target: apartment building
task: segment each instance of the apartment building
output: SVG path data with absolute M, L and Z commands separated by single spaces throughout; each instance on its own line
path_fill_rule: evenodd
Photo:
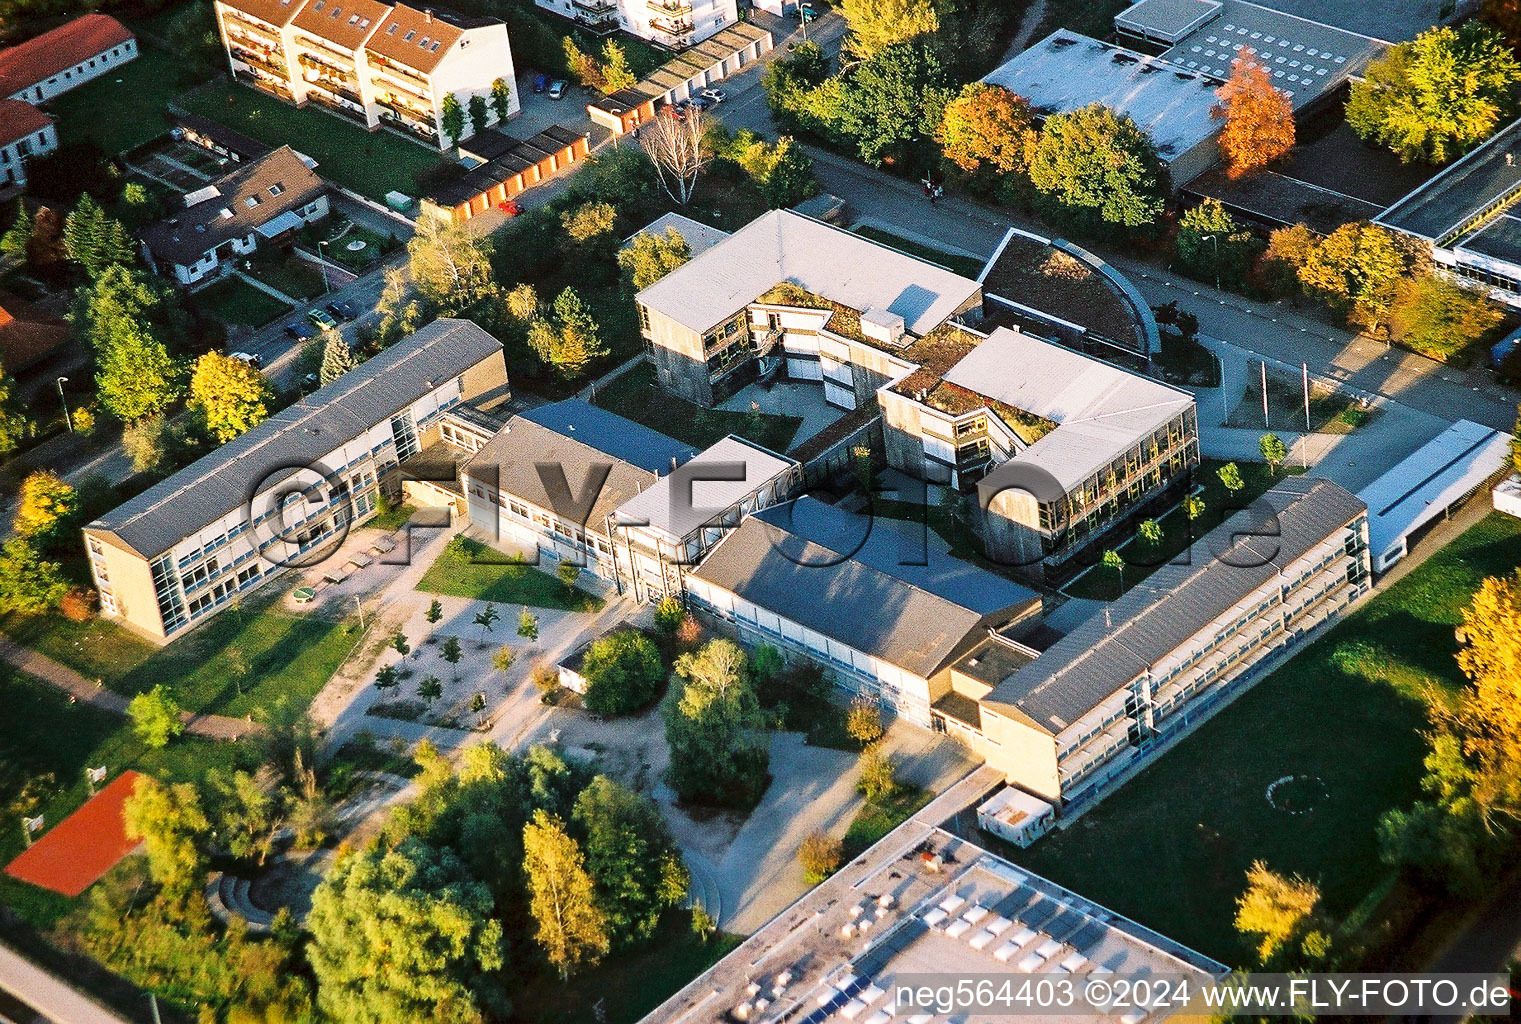
M 26 165 L 29 159 L 45 155 L 57 149 L 58 141 L 55 119 L 28 103 L 12 99 L 0 100 L 0 187 L 13 184 L 24 184 L 27 179 Z
M 285 567 L 317 564 L 348 531 L 375 513 L 378 490 L 397 491 L 397 466 L 434 441 L 448 412 L 464 403 L 500 395 L 508 386 L 501 344 L 470 321 L 437 320 L 86 526 L 83 534 L 103 614 L 159 642 L 171 639 L 219 611 Z
M 718 544 L 683 582 L 691 605 L 725 622 L 748 644 L 769 644 L 789 658 L 803 658 L 823 666 L 836 687 L 878 702 L 914 723 L 931 728 L 937 700 L 951 692 L 950 667 L 984 642 L 991 630 L 1021 631 L 1038 625 L 1042 599 L 1033 591 L 943 552 L 936 544 L 915 543 L 911 530 L 899 532 L 889 520 L 876 522 L 807 496 L 754 513 Z
M 444 101 L 451 95 L 467 113 L 465 136 L 516 116 L 520 109 L 506 26 L 500 21 L 368 0 L 216 0 L 218 24 L 234 78 L 297 104 L 316 103 L 374 130 L 384 124 L 443 149 L 451 145 L 443 126 Z M 470 100 L 479 97 L 488 101 L 485 124 L 468 123 Z M 510 92 L 505 119 L 492 101 L 492 87 L 500 80 Z
M 516 416 L 461 468 L 473 527 L 490 539 L 533 548 L 543 556 L 580 565 L 643 602 L 680 593 L 686 572 L 747 514 L 792 496 L 803 484 L 800 465 L 732 435 L 700 453 L 687 445 L 579 400 L 567 400 Z
M 887 463 L 916 477 L 965 490 L 976 484 L 977 512 L 971 518 L 991 558 L 1012 566 L 1057 566 L 1103 537 L 1133 510 L 1185 482 L 1200 458 L 1196 406 L 1190 393 L 1018 330 L 1000 327 L 988 334 L 947 326 L 909 352 L 922 354 L 924 367 L 880 390 Z
M 307 160 L 285 145 L 184 196 L 185 208 L 145 228 L 140 235 L 144 255 L 157 271 L 188 287 L 216 277 L 237 260 L 265 246 L 290 245 L 300 229 L 329 215 L 328 185 L 316 174 Z
M 958 721 L 935 724 L 966 742 L 1014 785 L 1067 811 L 1100 797 L 1171 744 L 1200 719 L 1236 697 L 1258 679 L 1265 661 L 1305 641 L 1317 628 L 1336 619 L 1372 586 L 1367 508 L 1359 499 L 1329 480 L 1293 476 L 1277 484 L 1247 510 L 1236 515 L 1196 543 L 1185 558 L 1165 566 L 1116 601 L 1040 652 L 993 637 L 950 669 L 950 686 L 966 700 L 937 705 L 936 714 L 963 712 Z
M 116 19 L 106 14 L 93 13 L 84 15 L 39 36 L 0 51 L 0 97 L 38 104 L 71 90 L 136 58 L 139 51 L 135 35 Z
M 740 20 L 737 0 L 534 0 L 538 7 L 568 19 L 596 34 L 605 34 L 619 30 L 673 49 L 680 49 L 699 43 Z

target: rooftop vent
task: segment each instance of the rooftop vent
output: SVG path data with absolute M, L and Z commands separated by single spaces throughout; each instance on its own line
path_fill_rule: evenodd
M 860 316 L 862 334 L 870 340 L 900 348 L 904 344 L 905 324 L 903 317 L 884 309 L 873 308 L 862 312 Z

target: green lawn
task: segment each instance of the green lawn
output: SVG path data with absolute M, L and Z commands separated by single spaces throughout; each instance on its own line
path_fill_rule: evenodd
M 612 954 L 598 966 L 578 973 L 570 983 L 545 973 L 512 993 L 515 1019 L 527 1024 L 581 1024 L 598 1019 L 593 1008 L 601 1002 L 607 1024 L 633 1024 L 741 943 L 742 937 L 719 932 L 704 942 L 691 931 L 689 913 L 672 910 L 665 915 L 651 940 L 633 951 Z
M 847 861 L 863 852 L 928 803 L 934 794 L 917 786 L 900 783 L 895 792 L 883 803 L 868 801 L 856 815 L 848 828 L 843 840 L 845 857 Z
M 195 293 L 195 301 L 213 316 L 227 323 L 255 328 L 262 327 L 290 311 L 292 307 L 242 280 L 236 276 L 224 278 Z
M 316 265 L 293 254 L 288 255 L 273 253 L 264 255 L 251 261 L 248 273 L 263 283 L 299 300 L 312 300 L 324 294 L 325 289 L 322 271 Z
M 53 776 L 52 796 L 39 807 L 49 827 L 58 823 L 88 797 L 83 768 L 105 765 L 112 776 L 129 767 L 165 780 L 201 782 L 210 767 L 252 766 L 259 754 L 251 744 L 223 744 L 183 737 L 162 750 L 148 750 L 138 742 L 126 720 L 82 704 L 71 705 L 57 690 L 0 667 L 0 703 L 6 710 L 0 717 L 0 806 L 9 806 L 26 781 L 48 773 Z M 0 875 L 0 903 L 18 912 L 32 926 L 45 929 L 75 906 L 75 901 Z M 0 863 L 8 863 L 24 846 L 13 820 L 7 815 L 0 837 Z
M 386 131 L 369 132 L 358 125 L 314 107 L 299 109 L 250 88 L 220 79 L 178 99 L 182 106 L 273 146 L 288 144 L 316 160 L 318 174 L 380 201 L 391 190 L 417 195 L 416 175 L 442 163 L 439 152 Z
M 604 606 L 602 599 L 579 588 L 568 588 L 554 576 L 520 561 L 513 561 L 507 556 L 481 543 L 460 537 L 450 542 L 426 572 L 416 587 L 420 591 L 510 605 L 515 604 L 583 612 L 595 612 Z M 515 622 L 506 624 L 515 629 Z
M 890 246 L 910 255 L 938 264 L 958 274 L 975 280 L 980 274 L 986 260 L 947 252 L 871 226 L 859 226 L 852 229 L 855 233 Z
M 159 649 L 102 620 L 78 625 L 56 616 L 4 620 L 4 630 L 17 640 L 124 694 L 142 693 L 161 681 L 169 684 L 184 709 L 238 717 L 275 703 L 281 696 L 304 707 L 333 674 L 358 640 L 355 622 L 335 621 L 315 614 L 293 615 L 279 607 L 273 591 L 246 600 L 241 610 L 228 609 L 195 630 Z M 241 661 L 245 672 L 234 671 Z
M 1451 693 L 1460 686 L 1453 626 L 1484 576 L 1510 573 L 1521 561 L 1521 521 L 1494 513 L 1283 666 L 1071 826 L 1022 851 L 1009 850 L 1014 859 L 1093 899 L 1227 963 L 1246 964 L 1252 954 L 1232 929 L 1233 905 L 1248 865 L 1259 857 L 1277 871 L 1301 873 L 1320 884 L 1328 912 L 1342 918 L 1386 884 L 1390 871 L 1379 860 L 1374 827 L 1384 811 L 1416 800 L 1426 746 L 1425 686 Z M 1328 795 L 1323 804 L 1300 816 L 1281 814 L 1263 796 L 1272 781 L 1294 773 L 1319 776 Z M 1333 654 L 1355 644 L 1371 653 L 1361 661 L 1375 670 L 1352 674 L 1337 667 Z
M 61 144 L 93 140 L 108 156 L 124 152 L 163 134 L 169 127 L 166 104 L 195 81 L 177 55 L 146 44 L 141 46 L 138 58 L 47 103 L 45 108 L 57 118 Z
M 1304 472 L 1300 467 L 1283 467 L 1276 473 L 1265 463 L 1237 462 L 1245 486 L 1233 496 L 1221 483 L 1218 474 L 1222 461 L 1206 459 L 1195 472 L 1194 478 L 1205 504 L 1205 513 L 1191 524 L 1180 506 L 1157 519 L 1163 530 L 1163 539 L 1155 546 L 1136 536 L 1116 548 L 1126 562 L 1122 577 L 1099 564 L 1061 589 L 1067 596 L 1101 600 L 1114 600 L 1185 550 L 1192 540 L 1202 536 L 1248 505 L 1285 475 Z
M 593 398 L 595 404 L 699 448 L 706 448 L 732 433 L 753 441 L 775 452 L 785 452 L 802 420 L 795 417 L 705 409 L 679 398 L 655 383 L 653 366 L 642 363 L 599 390 Z
M 380 260 L 393 245 L 394 239 L 370 230 L 340 217 L 331 217 L 327 221 L 305 228 L 300 235 L 303 247 L 357 273 L 361 273 Z M 364 242 L 363 248 L 356 251 L 348 247 L 354 241 Z

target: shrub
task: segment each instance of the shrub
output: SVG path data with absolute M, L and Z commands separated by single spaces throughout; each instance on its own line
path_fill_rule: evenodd
M 868 801 L 878 802 L 892 796 L 898 786 L 895 775 L 896 767 L 892 757 L 873 745 L 864 752 L 860 760 L 860 775 L 856 786 Z
M 654 624 L 657 630 L 666 636 L 674 635 L 681 626 L 686 614 L 679 600 L 673 596 L 667 596 L 658 603 L 654 612 Z
M 847 710 L 845 727 L 848 734 L 864 747 L 876 743 L 885 732 L 880 708 L 872 701 L 858 697 Z
M 90 588 L 75 586 L 64 595 L 59 604 L 59 611 L 66 618 L 74 622 L 85 622 L 94 617 L 98 604 L 96 592 Z
M 665 673 L 660 653 L 653 642 L 637 630 L 622 629 L 599 638 L 592 643 L 583 661 L 581 673 L 588 683 L 584 699 L 587 708 L 596 713 L 613 715 L 630 713 L 648 705 L 658 695 Z
M 559 688 L 558 670 L 554 667 L 546 664 L 540 664 L 534 668 L 530 676 L 531 683 L 540 694 L 541 702 L 547 705 L 554 703 L 556 694 Z
M 814 831 L 804 838 L 798 849 L 798 861 L 803 870 L 805 881 L 812 885 L 823 881 L 837 869 L 843 859 L 843 846 L 840 840 L 820 831 Z

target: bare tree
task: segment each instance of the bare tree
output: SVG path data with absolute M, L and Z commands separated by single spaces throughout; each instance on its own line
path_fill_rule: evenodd
M 678 205 L 686 205 L 692 197 L 698 176 L 711 160 L 711 154 L 703 150 L 704 121 L 701 110 L 695 106 L 687 107 L 684 117 L 678 117 L 669 106 L 651 121 L 641 126 L 639 140 L 641 146 L 654 164 L 661 187 Z

